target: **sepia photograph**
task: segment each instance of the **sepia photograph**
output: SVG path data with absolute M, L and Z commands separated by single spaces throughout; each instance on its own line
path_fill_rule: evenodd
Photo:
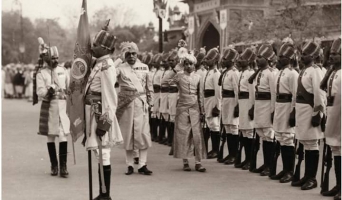
M 341 200 L 341 0 L 74 0 L 2 0 L 1 35 L 2 78 L 1 83 L 1 199 L 7 200 L 274 200 Z

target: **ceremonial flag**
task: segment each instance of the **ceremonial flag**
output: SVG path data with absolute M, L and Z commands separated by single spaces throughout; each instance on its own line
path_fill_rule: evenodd
M 74 60 L 70 72 L 70 80 L 68 104 L 70 124 L 71 126 L 71 135 L 74 143 L 81 136 L 85 133 L 85 123 L 84 102 L 83 98 L 85 91 L 85 86 L 90 72 L 90 68 L 92 59 L 91 50 L 91 43 L 89 29 L 87 11 L 87 1 L 83 0 L 82 5 L 79 22 L 77 30 L 77 37 L 74 49 Z

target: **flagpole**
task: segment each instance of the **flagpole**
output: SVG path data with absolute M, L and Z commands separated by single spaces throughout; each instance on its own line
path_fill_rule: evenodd
M 92 195 L 93 197 L 92 192 L 92 170 L 91 155 L 91 150 L 88 150 L 88 161 L 89 177 L 89 199 L 92 200 Z

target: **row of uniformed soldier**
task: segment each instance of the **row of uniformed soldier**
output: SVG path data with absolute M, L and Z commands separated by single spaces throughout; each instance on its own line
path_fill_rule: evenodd
M 299 186 L 303 190 L 308 190 L 317 187 L 316 177 L 319 159 L 319 140 L 324 138 L 325 115 L 328 115 L 328 122 L 332 123 L 333 119 L 329 117 L 335 96 L 339 87 L 340 73 L 340 38 L 333 42 L 331 49 L 332 68 L 327 72 L 319 63 L 320 46 L 314 42 L 306 42 L 301 49 L 301 65 L 299 72 L 293 67 L 297 51 L 291 42 L 287 41 L 282 44 L 277 55 L 271 45 L 265 44 L 260 47 L 257 52 L 251 48 L 247 48 L 240 54 L 233 48 L 224 49 L 221 56 L 217 48 L 210 49 L 207 54 L 200 52 L 196 55 L 197 60 L 196 71 L 202 78 L 200 88 L 203 92 L 205 125 L 203 131 L 205 142 L 211 137 L 212 149 L 208 154 L 208 158 L 217 158 L 220 150 L 220 138 L 228 143 L 228 156 L 224 158 L 219 157 L 218 161 L 229 165 L 234 163 L 236 167 L 270 177 L 283 183 L 292 182 L 291 186 Z M 153 139 L 165 144 L 165 128 L 173 126 L 168 123 L 173 123 L 170 108 L 170 95 L 178 93 L 167 82 L 177 73 L 175 65 L 166 60 L 177 62 L 177 57 L 175 52 L 153 55 L 152 64 L 156 70 L 153 74 L 153 82 L 155 93 L 155 102 L 152 114 L 152 131 Z M 331 134 L 326 140 L 334 155 L 337 186 L 322 195 L 326 196 L 340 196 L 340 157 L 341 153 L 340 130 L 336 130 L 336 134 Z M 295 158 L 295 138 L 303 145 L 305 152 L 305 172 L 304 177 L 297 181 L 293 181 Z M 255 151 L 259 138 L 261 139 L 264 162 L 259 168 L 253 167 L 251 161 L 256 159 Z M 283 164 L 283 169 L 277 175 L 275 169 L 278 149 L 280 151 Z M 242 163 L 237 158 L 242 146 L 245 150 L 245 159 Z M 259 67 L 255 73 L 252 66 L 254 62 Z M 159 136 L 157 139 L 157 130 L 155 124 L 159 124 Z M 168 134 L 172 139 L 172 129 L 168 128 Z M 171 100 L 175 106 L 177 97 L 176 95 Z M 218 65 L 222 66 L 222 70 L 218 70 Z M 278 63 L 273 62 L 277 56 Z M 174 58 L 170 58 L 170 54 L 174 54 Z M 168 95 L 169 101 L 165 100 Z

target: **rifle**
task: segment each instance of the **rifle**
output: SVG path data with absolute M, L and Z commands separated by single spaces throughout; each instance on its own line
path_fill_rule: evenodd
M 223 159 L 224 149 L 224 148 L 226 141 L 226 137 L 227 137 L 226 133 L 224 129 L 224 127 L 222 123 L 222 119 L 221 121 L 220 127 L 221 143 L 221 144 L 218 155 L 217 160 L 218 161 Z
M 321 193 L 325 192 L 329 190 L 329 175 L 332 165 L 332 152 L 330 146 L 326 144 L 325 138 L 324 140 L 323 154 L 322 161 L 322 165 L 321 182 L 321 189 L 320 193 L 323 194 Z M 325 172 L 324 173 L 324 168 L 326 168 Z
M 292 182 L 295 182 L 300 180 L 300 174 L 301 164 L 304 159 L 304 147 L 302 143 L 299 143 L 299 146 L 296 153 L 298 156 L 298 160 L 297 164 L 295 168 L 295 171 Z
M 260 146 L 260 141 L 259 141 L 260 139 L 258 135 L 257 133 L 256 135 L 256 131 L 257 130 L 253 129 L 253 140 L 251 150 L 251 158 L 249 171 L 251 171 L 251 172 L 256 169 L 257 161 L 257 154 L 259 150 Z
M 239 134 L 238 147 L 238 151 L 235 158 L 235 166 L 238 165 L 242 164 L 241 163 L 241 156 L 243 145 L 242 146 L 243 137 L 241 132 L 239 130 Z
M 270 169 L 270 175 L 269 175 L 270 177 L 276 174 L 277 165 L 277 161 L 280 154 L 281 146 L 280 148 L 280 144 L 277 140 L 274 148 L 272 152 L 272 157 Z

